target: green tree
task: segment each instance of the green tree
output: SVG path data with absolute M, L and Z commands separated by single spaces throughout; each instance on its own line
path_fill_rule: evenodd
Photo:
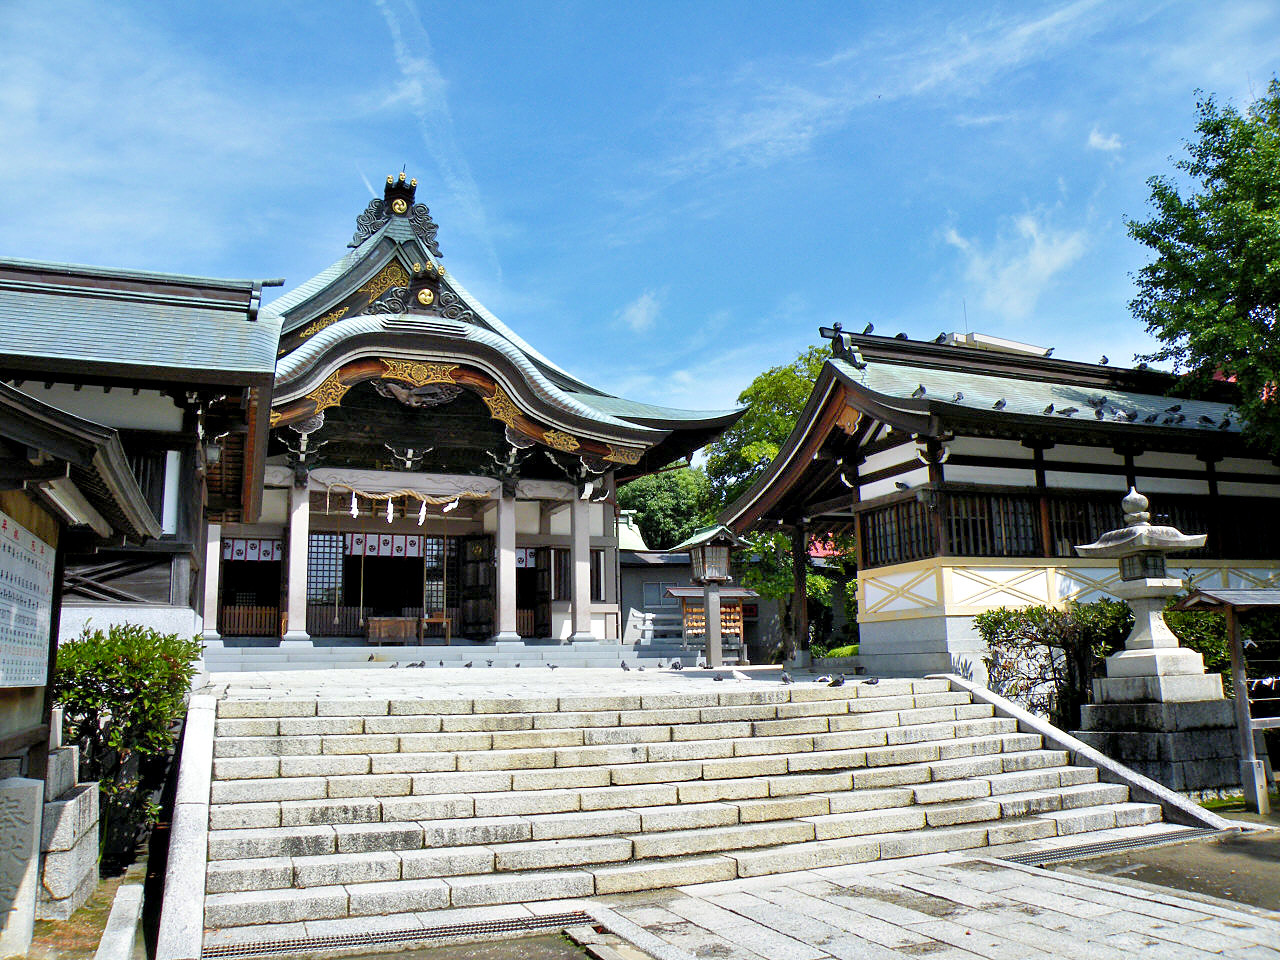
M 644 476 L 632 481 L 618 491 L 619 507 L 636 511 L 636 519 L 647 546 L 652 549 L 666 549 L 682 541 L 707 521 L 710 504 L 710 488 L 706 474 L 698 468 L 683 468 Z
M 1138 294 L 1130 305 L 1134 314 L 1163 345 L 1146 359 L 1171 361 L 1186 376 L 1188 390 L 1203 390 L 1215 374 L 1235 377 L 1241 389 L 1240 411 L 1250 435 L 1271 451 L 1280 450 L 1280 331 L 1277 327 L 1277 309 L 1280 305 L 1280 80 L 1273 78 L 1264 95 L 1242 111 L 1208 97 L 1197 102 L 1196 139 L 1186 143 L 1188 156 L 1175 162 L 1184 182 L 1160 175 L 1148 180 L 1155 214 L 1149 221 L 1128 221 L 1129 235 L 1155 251 L 1155 259 L 1137 273 Z
M 799 414 L 808 398 L 818 374 L 830 354 L 824 347 L 812 346 L 790 363 L 772 368 L 758 375 L 738 397 L 738 403 L 748 405 L 746 413 L 727 431 L 707 447 L 707 471 L 714 505 L 717 510 L 731 503 L 743 493 L 773 459 L 796 423 Z

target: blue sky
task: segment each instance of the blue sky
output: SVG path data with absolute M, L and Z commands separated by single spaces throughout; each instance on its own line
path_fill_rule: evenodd
M 1146 177 L 1166 171 L 1193 128 L 1197 87 L 1242 106 L 1261 93 L 1280 64 L 1280 5 L 1273 3 L 621 3 L 232 2 L 211 4 L 0 0 L 0 191 L 1 255 L 302 283 L 342 254 L 371 188 L 404 166 L 439 224 L 445 265 L 492 310 L 551 358 L 591 383 L 638 399 L 694 407 L 726 407 L 760 369 L 789 360 L 832 321 L 923 338 L 967 328 L 1055 347 L 1057 357 L 1126 360 L 1149 344 L 1126 307 L 1146 251 L 1125 237 L 1124 218 L 1146 215 Z

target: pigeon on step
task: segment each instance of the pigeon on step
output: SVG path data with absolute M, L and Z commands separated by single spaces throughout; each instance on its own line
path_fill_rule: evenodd
M 823 675 L 816 678 L 814 682 L 818 684 L 829 684 L 833 678 L 829 675 Z
M 469 661 L 464 664 L 465 669 L 466 668 L 471 668 L 473 665 L 473 661 Z
M 671 669 L 678 671 L 685 669 L 681 659 L 677 658 L 671 662 Z
M 371 653 L 367 659 L 368 662 L 371 662 L 375 660 L 375 656 Z
M 495 661 L 491 659 L 487 659 L 486 662 L 488 667 L 492 667 Z
M 785 671 L 783 671 L 780 678 L 782 683 L 785 685 L 793 684 L 793 679 L 789 673 Z
M 558 668 L 558 665 L 553 663 L 548 663 L 547 665 L 549 670 L 554 670 Z
M 625 661 L 621 661 L 620 666 L 623 671 L 628 671 L 631 669 Z
M 875 677 L 863 681 L 865 685 L 875 685 L 879 683 L 879 678 L 873 678 Z
M 445 663 L 442 658 L 440 661 L 439 659 L 439 664 L 440 668 L 445 666 Z
M 842 674 L 829 682 L 828 686 L 833 687 L 839 687 L 843 686 L 845 682 L 845 676 Z
M 713 678 L 714 681 L 719 682 L 724 680 L 724 676 L 720 673 L 716 673 Z

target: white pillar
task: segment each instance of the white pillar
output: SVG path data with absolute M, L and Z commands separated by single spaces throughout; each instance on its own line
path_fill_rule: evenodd
M 571 541 L 571 572 L 572 630 L 570 641 L 594 641 L 598 639 L 593 634 L 591 605 L 590 502 L 575 497 L 570 503 Z
M 309 485 L 291 487 L 288 570 L 287 611 L 287 630 L 282 639 L 282 643 L 297 641 L 309 642 L 311 638 L 306 629 L 310 496 Z
M 515 498 L 504 493 L 497 502 L 495 559 L 496 563 L 496 628 L 495 641 L 518 642 L 520 638 L 517 628 L 516 563 L 516 531 Z
M 220 600 L 221 529 L 221 524 L 208 524 L 207 529 L 207 538 L 204 573 L 203 626 L 202 637 L 207 640 L 220 640 L 220 635 L 217 630 Z

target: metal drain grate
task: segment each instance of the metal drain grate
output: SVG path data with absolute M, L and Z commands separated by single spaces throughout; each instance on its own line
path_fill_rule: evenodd
M 1208 828 L 1196 828 L 1130 838 L 1008 855 L 996 858 L 1015 864 L 1031 866 L 1043 866 L 1117 852 L 1165 845 L 1191 839 L 1199 839 L 1229 832 Z
M 591 916 L 581 911 L 551 915 L 443 925 L 435 927 L 309 938 L 298 938 L 204 947 L 201 954 L 202 959 L 284 956 L 311 956 L 327 950 L 468 938 L 494 934 L 527 932 L 552 929 L 558 930 L 570 926 L 596 923 Z

